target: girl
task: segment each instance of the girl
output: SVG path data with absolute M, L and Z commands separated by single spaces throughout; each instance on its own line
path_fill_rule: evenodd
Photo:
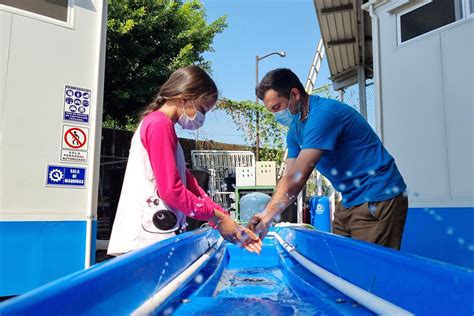
M 194 130 L 200 128 L 204 122 L 206 113 L 212 109 L 217 100 L 217 87 L 208 74 L 197 66 L 192 65 L 176 70 L 160 89 L 157 97 L 145 110 L 141 121 L 133 137 L 123 185 L 108 249 L 108 255 L 119 255 L 176 235 L 177 232 L 185 229 L 186 215 L 199 220 L 207 220 L 226 240 L 240 245 L 249 251 L 259 253 L 261 249 L 261 241 L 253 232 L 235 223 L 225 210 L 211 200 L 186 168 L 183 151 L 178 141 L 174 126 L 177 122 L 183 129 Z

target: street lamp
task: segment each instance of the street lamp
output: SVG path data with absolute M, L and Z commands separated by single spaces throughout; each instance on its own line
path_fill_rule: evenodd
M 284 57 L 286 57 L 286 52 L 284 51 L 280 51 L 282 52 L 273 52 L 263 56 L 262 57 L 256 56 L 256 86 L 258 86 L 259 80 L 259 74 L 258 69 L 259 61 L 263 59 L 272 55 L 278 55 L 283 58 Z M 259 161 L 259 113 L 257 110 L 256 117 L 256 161 Z M 257 96 L 256 97 L 256 102 L 258 105 L 259 101 L 259 100 Z

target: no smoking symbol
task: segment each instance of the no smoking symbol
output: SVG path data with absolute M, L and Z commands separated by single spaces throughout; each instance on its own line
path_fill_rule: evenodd
M 87 138 L 86 134 L 82 129 L 78 128 L 69 128 L 64 135 L 64 140 L 67 145 L 68 146 L 72 148 L 77 149 L 82 147 L 86 144 Z

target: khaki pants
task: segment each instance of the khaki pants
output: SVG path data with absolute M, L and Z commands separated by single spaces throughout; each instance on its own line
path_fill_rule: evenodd
M 334 216 L 332 232 L 336 234 L 381 245 L 399 250 L 404 229 L 408 207 L 408 199 L 405 194 L 401 194 L 396 197 L 385 201 L 365 203 L 354 207 L 346 208 L 339 201 L 336 205 Z

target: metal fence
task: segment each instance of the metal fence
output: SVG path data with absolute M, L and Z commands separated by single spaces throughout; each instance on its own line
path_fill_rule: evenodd
M 367 116 L 367 120 L 370 126 L 376 131 L 375 121 L 376 122 L 375 92 L 373 80 L 368 80 L 366 83 L 366 94 Z M 344 91 L 343 102 L 351 106 L 360 112 L 359 101 L 359 88 L 358 84 L 345 88 Z
M 217 142 L 225 144 L 230 144 L 229 150 L 235 149 L 235 145 L 252 146 L 253 144 L 246 141 L 245 132 L 238 129 L 238 122 L 234 122 L 231 116 L 219 109 L 215 108 L 213 110 L 206 114 L 206 120 L 203 127 L 196 131 L 183 130 L 179 125 L 176 125 L 176 130 L 178 137 L 182 138 L 195 139 L 198 145 L 198 150 L 213 150 L 211 142 L 203 142 L 207 141 Z
M 247 151 L 201 150 L 192 151 L 192 160 L 193 168 L 205 169 L 210 173 L 209 190 L 209 194 L 214 200 L 225 208 L 231 208 L 232 201 L 234 198 L 236 175 L 236 167 L 255 167 L 255 156 L 253 152 Z
M 313 171 L 308 180 L 305 193 L 307 199 L 313 196 L 323 194 L 321 195 L 331 196 L 334 189 L 329 181 L 323 177 L 322 177 L 318 183 L 317 171 Z M 373 80 L 366 80 L 366 96 L 367 118 L 368 124 L 376 131 L 376 115 L 375 96 L 375 92 Z M 360 112 L 360 104 L 359 85 L 355 84 L 344 89 L 342 95 L 342 101 Z M 332 85 L 330 84 L 313 89 L 313 93 L 326 97 L 337 99 L 341 101 L 341 95 L 332 90 Z M 333 199 L 340 199 L 340 193 L 335 193 L 337 196 Z
M 192 139 L 196 140 L 197 150 L 212 150 L 216 149 L 214 142 L 219 142 L 219 148 L 222 150 L 236 150 L 235 145 L 248 146 L 247 150 L 251 150 L 251 146 L 256 145 L 248 139 L 254 139 L 245 135 L 245 130 L 239 130 L 238 126 L 239 122 L 235 122 L 231 116 L 219 109 L 214 109 L 206 115 L 206 122 L 204 126 L 197 131 L 190 131 L 181 129 L 178 125 L 176 129 L 179 137 Z M 367 80 L 366 85 L 366 94 L 367 120 L 370 126 L 375 130 L 376 115 L 375 98 L 375 92 L 373 80 Z M 343 89 L 343 102 L 349 105 L 360 112 L 359 103 L 359 86 L 356 84 Z M 322 96 L 340 100 L 340 95 L 331 89 L 333 85 L 329 84 L 314 89 L 314 91 Z M 309 180 L 305 196 L 310 197 L 316 195 L 318 190 L 316 182 L 316 175 L 314 172 Z M 322 180 L 322 191 L 327 195 L 331 190 L 329 182 Z
M 98 215 L 98 234 L 100 238 L 107 239 L 110 232 L 110 228 L 118 201 L 119 194 L 127 159 L 130 140 L 133 132 L 104 129 L 103 134 L 103 142 L 101 156 L 101 161 Z M 215 109 L 206 115 L 206 124 L 197 131 L 190 131 L 182 129 L 176 124 L 176 130 L 179 138 L 193 139 L 195 146 L 188 150 L 211 150 L 234 151 L 238 150 L 245 151 L 251 150 L 254 145 L 253 138 L 247 136 L 245 128 L 239 129 L 233 118 L 221 110 Z M 218 191 L 223 193 L 214 195 L 217 202 L 229 208 L 232 188 L 219 188 L 224 182 L 224 178 L 229 176 L 230 169 L 221 174 L 209 166 L 208 168 L 214 170 L 214 182 L 210 185 Z M 375 129 L 376 114 L 374 85 L 372 81 L 367 81 L 366 89 L 367 105 L 367 116 L 369 124 Z M 344 89 L 343 101 L 359 111 L 359 89 L 357 84 Z M 316 195 L 319 189 L 316 179 L 316 172 L 309 179 L 306 191 L 306 198 Z M 313 89 L 323 96 L 339 99 L 339 95 L 333 91 L 331 84 Z M 323 194 L 329 195 L 331 191 L 331 185 L 323 179 L 321 186 Z M 204 162 L 196 164 L 206 167 Z

